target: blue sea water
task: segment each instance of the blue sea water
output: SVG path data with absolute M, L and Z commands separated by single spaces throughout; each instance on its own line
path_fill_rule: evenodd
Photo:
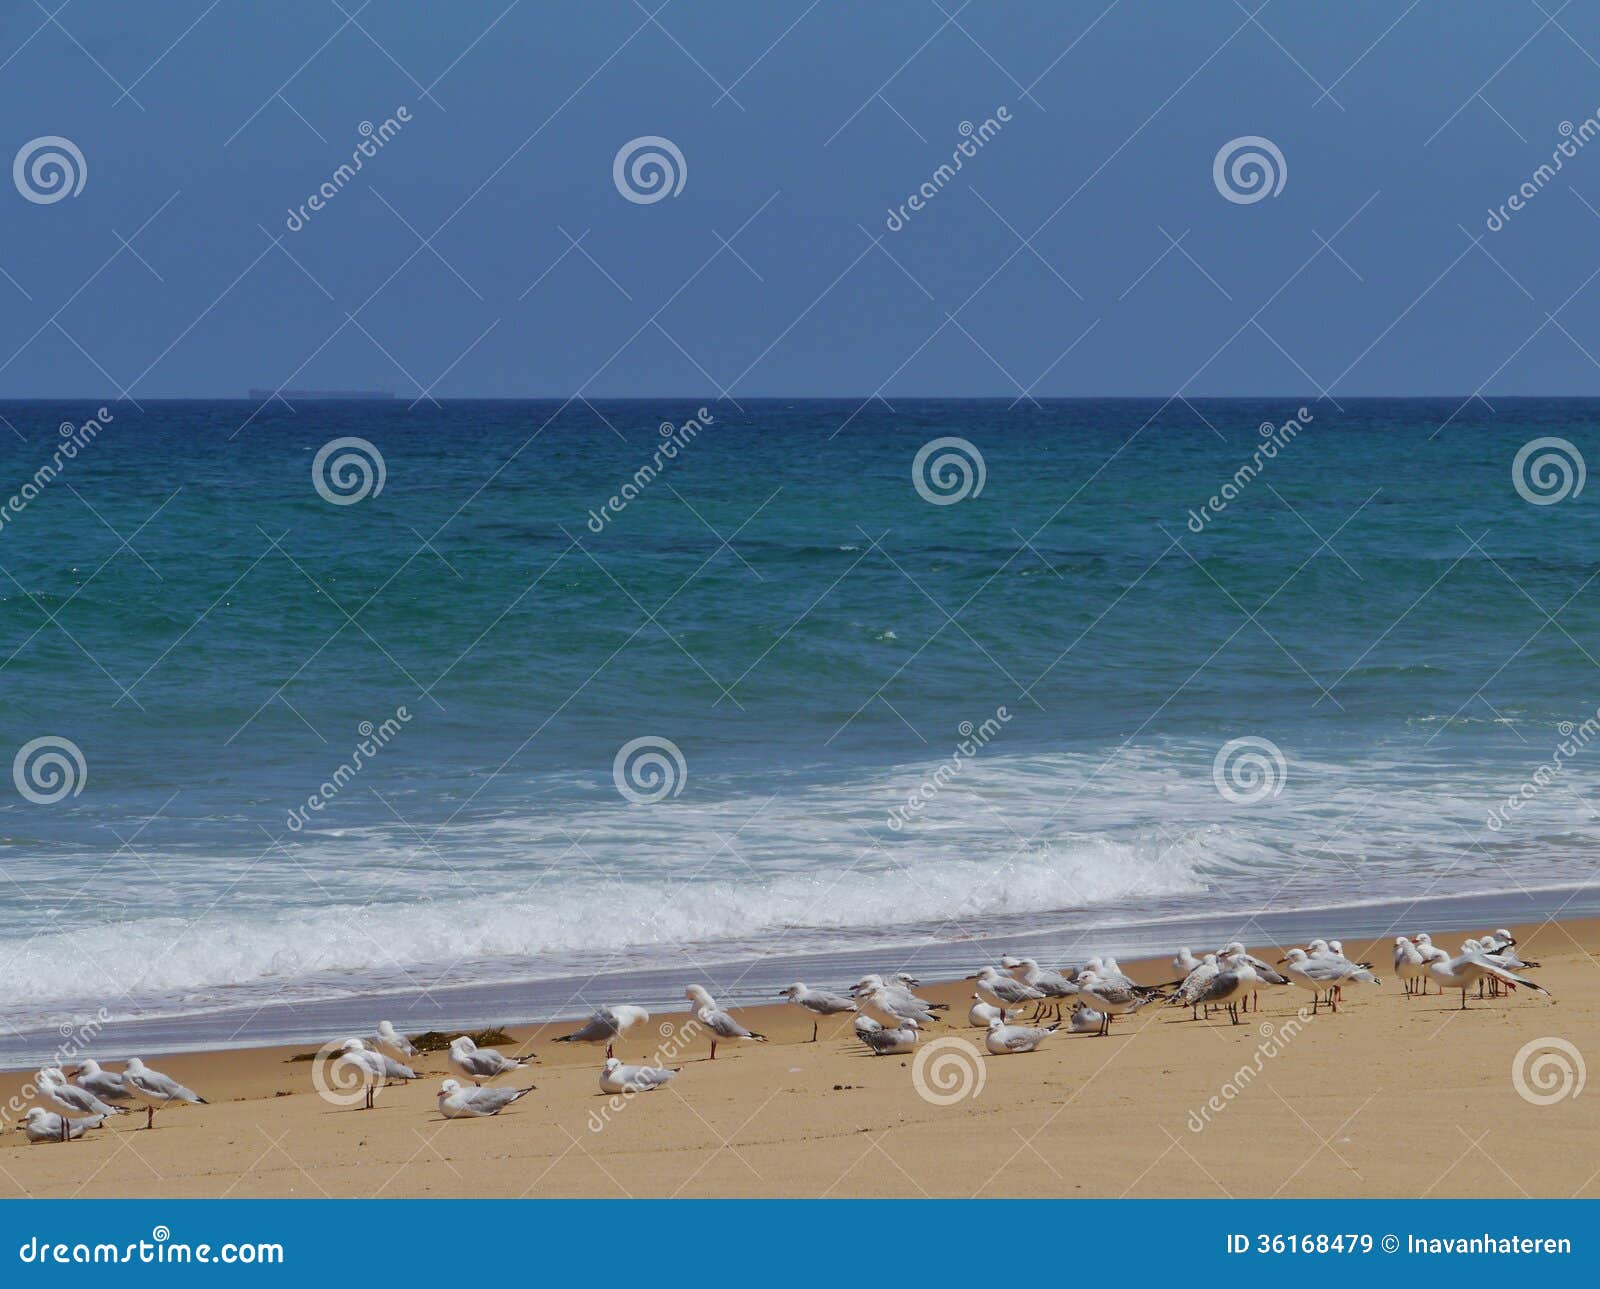
M 1600 401 L 1323 400 L 895 401 L 726 401 L 628 500 L 622 488 L 701 405 L 688 402 L 215 403 L 116 403 L 105 430 L 0 524 L 0 772 L 35 738 L 69 738 L 86 767 L 76 794 L 38 805 L 0 773 L 0 968 L 7 1025 L 22 1031 L 105 1005 L 117 1016 L 197 1014 L 337 997 L 837 952 L 1211 915 L 1221 923 L 1292 909 L 1510 892 L 1554 912 L 1596 879 L 1595 750 L 1579 749 L 1514 809 L 1488 821 L 1600 708 L 1597 490 L 1534 505 L 1513 484 L 1518 449 L 1553 435 L 1592 455 Z M 91 404 L 0 403 L 0 494 L 22 489 Z M 351 505 L 329 504 L 312 484 L 318 449 L 341 436 L 366 439 L 382 453 L 383 489 Z M 943 436 L 967 439 L 982 456 L 982 491 L 934 505 L 913 484 L 918 449 Z M 618 749 L 638 738 L 670 740 L 671 796 L 631 802 L 613 777 Z M 1270 740 L 1270 796 L 1242 802 L 1218 790 L 1215 757 L 1235 739 Z M 1310 417 L 1251 478 L 1235 475 L 1302 405 Z M 353 775 L 339 770 L 386 718 L 396 723 Z

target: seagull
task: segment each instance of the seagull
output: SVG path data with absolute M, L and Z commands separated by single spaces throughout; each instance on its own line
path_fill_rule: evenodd
M 101 1127 L 102 1116 L 74 1119 L 52 1113 L 39 1106 L 33 1106 L 27 1110 L 23 1122 L 17 1125 L 16 1131 L 24 1131 L 31 1142 L 66 1141 L 81 1138 L 88 1129 Z
M 367 1048 L 362 1039 L 353 1037 L 345 1040 L 335 1063 L 347 1065 L 361 1073 L 365 1089 L 365 1109 L 373 1109 L 376 1091 L 392 1079 L 406 1081 L 419 1078 L 412 1068 L 397 1061 L 382 1052 Z
M 1207 953 L 1188 974 L 1168 1001 L 1168 1005 L 1176 1006 L 1185 1005 L 1190 1006 L 1194 1019 L 1199 1019 L 1199 997 L 1209 982 L 1221 970 L 1216 953 Z
M 1481 952 L 1492 965 L 1508 970 L 1517 971 L 1528 969 L 1537 969 L 1541 965 L 1537 962 L 1523 960 L 1508 946 L 1498 950 L 1491 950 L 1483 940 L 1469 939 L 1462 944 L 1462 953 Z M 1501 983 L 1496 977 L 1487 977 L 1490 996 L 1497 996 L 1501 991 Z M 1484 980 L 1479 980 L 1479 997 L 1483 997 L 1483 988 Z
M 122 1109 L 106 1102 L 87 1089 L 68 1082 L 64 1073 L 57 1067 L 45 1067 L 36 1073 L 36 1086 L 39 1093 L 66 1116 L 95 1116 L 100 1118 L 126 1113 Z
M 1286 973 L 1295 984 L 1312 992 L 1314 996 L 1313 1014 L 1317 1014 L 1321 1000 L 1321 992 L 1326 990 L 1328 1003 L 1334 1011 L 1338 1011 L 1338 992 L 1342 985 L 1352 983 L 1379 985 L 1381 980 L 1369 970 L 1352 963 L 1341 954 L 1336 957 L 1327 953 L 1320 957 L 1311 957 L 1305 949 L 1296 948 L 1290 950 L 1280 964 L 1286 966 Z
M 1002 976 L 994 966 L 985 966 L 974 976 L 967 977 L 975 982 L 978 990 L 991 996 L 1003 1007 L 1030 1001 L 1038 1002 L 1047 996 L 1043 990 L 1008 976 Z
M 1202 960 L 1196 957 L 1188 946 L 1182 946 L 1170 964 L 1174 970 L 1186 976 L 1200 966 Z
M 1448 961 L 1450 956 L 1446 951 L 1432 944 L 1431 936 L 1425 932 L 1412 937 L 1413 941 L 1424 961 L 1425 966 L 1437 961 L 1442 962 Z M 1422 991 L 1425 995 L 1429 977 L 1425 975 L 1422 981 Z
M 867 1014 L 860 1014 L 853 1023 L 853 1029 L 856 1036 L 865 1042 L 869 1041 L 868 1035 L 882 1032 L 885 1026 Z
M 147 1111 L 147 1129 L 153 1128 L 153 1116 L 156 1110 L 176 1102 L 195 1104 L 210 1104 L 195 1092 L 164 1074 L 146 1067 L 139 1057 L 128 1059 L 122 1076 L 126 1087 L 136 1099 L 145 1104 Z
M 819 1030 L 819 1017 L 859 1011 L 857 1003 L 842 995 L 828 991 L 810 988 L 804 984 L 797 982 L 782 990 L 778 995 L 813 1014 L 813 1042 L 817 1042 Z
M 861 998 L 867 1005 L 897 1022 L 915 1020 L 920 1023 L 931 1024 L 937 1021 L 937 1015 L 908 992 L 895 992 L 885 987 L 881 986 L 865 993 Z
M 1080 972 L 1077 980 L 1082 998 L 1102 1014 L 1103 1023 L 1099 1031 L 1100 1037 L 1108 1034 L 1111 1021 L 1115 1015 L 1129 1014 L 1163 996 L 1153 990 L 1143 990 L 1138 986 L 1109 979 L 1092 970 Z
M 998 1018 L 989 1023 L 985 1039 L 985 1045 L 991 1054 L 1000 1055 L 1035 1051 L 1041 1042 L 1059 1029 L 1059 1021 L 1040 1028 L 1007 1025 Z
M 878 1056 L 900 1054 L 912 1051 L 917 1040 L 918 1022 L 913 1018 L 908 1018 L 895 1028 L 883 1028 L 873 1031 L 857 1030 L 857 1036 Z
M 508 1071 L 527 1067 L 526 1058 L 508 1058 L 494 1048 L 479 1048 L 470 1036 L 462 1035 L 451 1041 L 449 1049 L 449 1063 L 468 1077 L 477 1086 L 481 1080 L 491 1078 Z
M 532 1085 L 522 1088 L 498 1088 L 466 1087 L 454 1079 L 444 1079 L 437 1095 L 438 1109 L 445 1119 L 494 1116 L 535 1089 Z
M 916 995 L 905 983 L 909 976 L 886 982 L 882 976 L 874 974 L 864 977 L 851 988 L 852 994 L 860 1001 L 865 1001 L 896 1020 L 912 1017 L 929 1022 L 936 1019 L 934 1013 L 947 1009 L 948 1004 L 931 1002 Z M 882 1003 L 874 1002 L 873 997 L 881 997 Z
M 681 1071 L 681 1067 L 668 1068 L 648 1066 L 625 1065 L 612 1056 L 606 1060 L 599 1077 L 599 1085 L 602 1093 L 615 1094 L 652 1091 L 666 1084 Z
M 77 1067 L 75 1077 L 77 1085 L 93 1093 L 103 1101 L 116 1102 L 130 1100 L 132 1094 L 128 1091 L 120 1074 L 103 1070 L 95 1059 L 85 1059 Z
M 1396 975 L 1402 982 L 1407 996 L 1412 996 L 1416 993 L 1419 982 L 1424 981 L 1426 974 L 1426 965 L 1423 957 L 1417 946 L 1406 936 L 1397 936 L 1394 942 L 1393 962 Z
M 385 1020 L 379 1022 L 375 1041 L 379 1047 L 390 1051 L 400 1058 L 415 1058 L 420 1052 L 409 1038 L 397 1032 L 392 1022 Z
M 1499 954 L 1516 944 L 1516 940 L 1506 928 L 1495 930 L 1492 935 L 1480 938 L 1480 942 L 1484 947 L 1486 951 L 1492 954 Z
M 1069 1031 L 1073 1033 L 1084 1033 L 1100 1029 L 1105 1023 L 1105 1015 L 1095 1011 L 1080 1001 L 1071 1014 L 1069 1022 Z
M 632 1005 L 600 1006 L 582 1027 L 573 1033 L 555 1038 L 555 1042 L 605 1043 L 605 1053 L 608 1059 L 613 1056 L 615 1042 L 629 1029 L 636 1025 L 648 1022 L 651 1016 L 645 1008 Z
M 1223 954 L 1232 953 L 1252 968 L 1259 982 L 1279 986 L 1288 984 L 1288 980 L 1264 961 L 1248 953 L 1242 942 L 1234 941 L 1223 947 Z M 1252 1005 L 1244 1010 L 1259 1010 L 1259 1003 L 1257 995 L 1258 984 L 1253 984 L 1250 990 L 1250 998 Z
M 766 1036 L 750 1030 L 738 1022 L 726 1010 L 719 1008 L 706 990 L 698 985 L 690 985 L 685 994 L 695 1005 L 692 1010 L 696 1020 L 711 1031 L 710 1059 L 714 1060 L 718 1042 L 733 1039 L 761 1042 L 768 1041 Z
M 1505 968 L 1498 966 L 1480 950 L 1468 952 L 1442 962 L 1436 960 L 1428 962 L 1428 970 L 1432 978 L 1443 987 L 1461 989 L 1461 1009 L 1466 1009 L 1466 995 L 1471 984 L 1490 976 L 1511 987 L 1521 985 L 1549 997 L 1549 992 L 1532 981 L 1517 975 Z
M 1007 1018 L 1005 1011 L 984 1001 L 981 995 L 975 993 L 971 996 L 975 1000 L 969 1009 L 968 1022 L 970 1026 L 986 1029 L 991 1021 L 998 1019 L 1004 1022 Z
M 1218 971 L 1199 987 L 1194 1000 L 1198 1005 L 1222 1007 L 1228 1011 L 1232 1024 L 1239 1025 L 1239 1005 L 1261 980 L 1247 954 L 1229 949 L 1218 961 Z
M 1017 958 L 1007 955 L 1001 959 L 1001 966 L 1008 970 L 1016 980 L 1042 992 L 1046 997 L 1036 1003 L 1035 1017 L 1041 1015 L 1046 1006 L 1048 1000 L 1057 1000 L 1052 1004 L 1056 1018 L 1060 1020 L 1060 1000 L 1073 997 L 1078 993 L 1078 986 L 1060 972 L 1042 969 L 1033 958 Z

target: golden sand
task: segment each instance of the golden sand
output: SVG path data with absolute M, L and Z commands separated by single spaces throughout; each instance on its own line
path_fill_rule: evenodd
M 1592 1058 L 1600 1049 L 1600 922 L 1576 921 L 1513 929 L 1551 999 L 1525 991 L 1459 1008 L 1459 993 L 1407 998 L 1389 969 L 1391 941 L 1345 948 L 1377 965 L 1382 990 L 1351 991 L 1341 1012 L 1300 1020 L 1307 993 L 1271 989 L 1241 1026 L 1157 1004 L 1116 1022 L 1109 1037 L 1057 1034 L 1036 1054 L 976 1058 L 954 1044 L 935 1053 L 975 1091 L 946 1106 L 918 1094 L 913 1057 L 873 1057 L 851 1036 L 848 1015 L 810 1044 L 810 1016 L 782 1003 L 737 1013 L 771 1042 L 724 1045 L 713 1063 L 699 1038 L 674 1058 L 684 1071 L 666 1090 L 614 1100 L 598 1092 L 599 1049 L 549 1042 L 573 1022 L 510 1030 L 538 1067 L 498 1081 L 539 1088 L 496 1119 L 443 1121 L 434 1105 L 440 1079 L 450 1074 L 442 1051 L 419 1059 L 420 1081 L 383 1091 L 373 1111 L 330 1104 L 314 1091 L 303 1047 L 146 1056 L 147 1062 L 198 1089 L 213 1104 L 167 1110 L 144 1132 L 142 1114 L 124 1116 L 75 1143 L 30 1145 L 19 1132 L 0 1141 L 0 1195 L 156 1197 L 275 1196 L 1600 1196 L 1600 1088 L 1543 1103 L 1536 1053 L 1554 1052 L 1547 1076 L 1571 1060 L 1545 1040 L 1561 1040 Z M 971 984 L 953 981 L 920 991 L 951 1006 L 951 1023 L 930 1028 L 924 1044 L 953 1035 L 982 1051 L 982 1032 L 964 1026 Z M 659 1015 L 620 1045 L 623 1060 L 648 1062 L 681 1016 Z M 1150 984 L 1172 978 L 1166 961 L 1129 965 L 1130 974 Z M 0 1075 L 0 1100 L 11 1097 L 29 1076 Z M 1434 936 L 1449 949 L 1483 928 Z M 1513 1076 L 1519 1058 L 1526 1073 L 1522 1095 Z M 1276 961 L 1282 948 L 1262 945 L 1255 952 Z

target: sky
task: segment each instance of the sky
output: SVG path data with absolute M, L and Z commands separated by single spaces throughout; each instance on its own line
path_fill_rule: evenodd
M 1581 127 L 1600 110 L 1600 9 L 1547 1 L 1290 4 L 1287 0 L 795 1 L 278 0 L 8 2 L 0 7 L 0 161 L 74 147 L 70 192 L 29 171 L 0 184 L 0 397 L 243 397 L 250 388 L 377 387 L 415 397 L 1151 396 L 1600 393 L 1600 145 Z M 636 139 L 668 140 L 674 179 L 663 189 L 615 170 Z M 1228 147 L 1265 156 L 1274 173 L 1266 187 L 1228 187 Z M 388 137 L 341 179 L 367 125 Z M 1538 178 L 1571 128 L 1570 157 Z M 940 176 L 965 138 L 973 154 Z M 333 196 L 300 212 L 325 183 Z

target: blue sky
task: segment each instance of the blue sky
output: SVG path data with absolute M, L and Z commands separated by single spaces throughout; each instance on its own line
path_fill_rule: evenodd
M 1600 393 L 1600 142 L 1579 148 L 1497 232 L 1484 223 L 1600 105 L 1600 10 L 1527 3 L 1048 2 L 721 3 L 361 0 L 149 0 L 139 5 L 55 0 L 0 10 L 0 152 L 8 159 L 42 136 L 71 139 L 88 171 L 77 195 L 42 203 L 0 183 L 0 397 L 240 396 L 251 386 L 383 386 L 415 396 L 921 395 Z M 682 191 L 649 204 L 626 200 L 612 180 L 617 151 L 642 135 L 671 139 L 686 167 Z M 1281 192 L 1247 204 L 1225 199 L 1212 180 L 1218 150 L 1244 135 L 1271 139 L 1287 167 Z M 411 119 L 296 232 L 285 222 L 379 124 L 405 106 Z M 896 232 L 884 221 L 1001 106 L 1011 119 Z

